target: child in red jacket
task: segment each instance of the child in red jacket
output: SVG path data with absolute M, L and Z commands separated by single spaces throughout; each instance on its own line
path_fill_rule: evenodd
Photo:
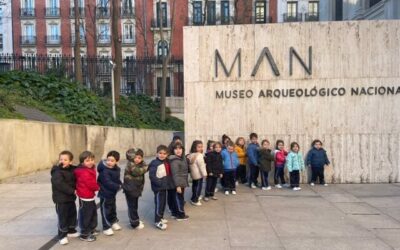
M 276 141 L 275 160 L 275 166 L 274 177 L 275 187 L 278 188 L 282 188 L 282 186 L 287 186 L 285 181 L 284 174 L 284 168 L 286 160 L 286 155 L 287 157 L 288 153 L 284 148 L 284 144 L 283 140 L 278 140 Z M 281 180 L 281 184 L 279 184 L 279 179 Z
M 79 155 L 80 165 L 74 172 L 76 180 L 76 192 L 79 199 L 79 225 L 81 229 L 80 240 L 91 242 L 96 240 L 95 236 L 97 224 L 97 209 L 95 201 L 95 192 L 99 190 L 99 187 L 96 181 L 96 175 L 95 164 L 94 159 L 95 157 L 93 153 L 89 151 L 85 151 Z

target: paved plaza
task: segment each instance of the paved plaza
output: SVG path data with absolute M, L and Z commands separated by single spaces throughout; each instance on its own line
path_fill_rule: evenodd
M 139 231 L 130 229 L 128 225 L 127 208 L 123 194 L 119 193 L 117 197 L 118 213 L 123 230 L 112 236 L 99 235 L 96 241 L 91 243 L 83 242 L 78 239 L 70 239 L 69 245 L 61 246 L 52 241 L 56 233 L 57 226 L 55 210 L 51 197 L 50 175 L 48 170 L 31 175 L 10 179 L 0 184 L 0 249 L 44 249 L 50 247 L 54 249 L 212 249 L 338 249 L 400 249 L 400 184 L 365 184 L 331 185 L 327 187 L 303 185 L 300 193 L 288 189 L 265 191 L 239 186 L 237 196 L 226 196 L 222 193 L 218 193 L 219 200 L 206 202 L 200 207 L 186 206 L 190 219 L 182 223 L 170 219 L 167 211 L 166 216 L 169 221 L 167 231 L 162 232 L 153 227 L 153 197 L 147 180 L 144 195 L 140 201 L 140 215 L 145 224 L 145 229 Z M 100 219 L 98 229 L 102 229 Z M 187 190 L 188 197 L 191 190 Z

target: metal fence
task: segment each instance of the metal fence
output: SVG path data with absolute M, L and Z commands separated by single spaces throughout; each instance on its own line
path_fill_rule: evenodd
M 129 95 L 130 94 L 144 94 L 152 96 L 159 96 L 162 79 L 162 61 L 158 58 L 136 58 L 128 57 L 123 60 L 123 65 L 121 80 L 121 94 Z M 75 76 L 74 58 L 66 56 L 52 56 L 26 55 L 24 56 L 12 54 L 0 54 L 0 73 L 13 70 L 30 71 L 37 72 L 43 74 L 52 74 L 69 79 L 74 80 Z M 107 95 L 111 94 L 111 73 L 112 67 L 110 63 L 111 57 L 81 57 L 82 66 L 83 84 L 92 90 L 102 95 Z M 172 59 L 167 67 L 167 96 L 183 96 L 183 60 Z

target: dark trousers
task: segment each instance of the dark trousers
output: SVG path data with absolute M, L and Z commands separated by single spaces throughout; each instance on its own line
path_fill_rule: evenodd
M 100 198 L 100 206 L 102 221 L 103 226 L 103 230 L 106 230 L 110 228 L 113 224 L 118 222 L 118 220 L 116 212 L 116 199 L 114 198 Z
M 237 179 L 240 183 L 246 183 L 247 181 L 246 174 L 247 176 L 246 169 L 246 165 L 239 165 L 236 171 L 236 175 Z
M 77 219 L 77 213 L 76 206 L 74 201 L 69 202 L 61 203 L 56 203 L 55 206 L 58 219 L 58 238 L 61 239 L 67 236 L 68 233 L 74 233 L 76 232 L 75 227 L 76 229 Z
M 212 197 L 214 196 L 214 192 L 217 184 L 218 178 L 217 176 L 207 176 L 206 182 L 205 197 Z
M 81 236 L 86 237 L 88 236 L 96 229 L 97 225 L 97 209 L 95 201 L 84 201 L 80 199 L 79 200 L 79 226 L 81 230 Z
M 324 177 L 324 167 L 311 167 L 312 174 L 311 181 L 311 182 L 315 183 L 317 180 L 318 177 L 319 179 L 320 184 L 325 184 Z
M 275 185 L 279 184 L 279 179 L 281 182 L 281 184 L 285 184 L 286 182 L 285 183 L 284 172 L 284 166 L 282 165 L 280 166 L 276 166 L 275 168 L 274 177 L 274 181 Z
M 224 185 L 224 190 L 227 191 L 234 191 L 236 190 L 235 179 L 235 171 L 227 171 L 223 173 Z
M 171 189 L 167 190 L 167 201 L 168 207 L 171 213 L 171 215 L 176 216 L 177 214 L 176 196 L 176 189 Z
M 166 205 L 167 194 L 167 190 L 161 190 L 163 191 L 154 192 L 155 211 L 155 223 L 159 223 L 164 216 L 164 213 Z
M 261 171 L 261 177 L 262 183 L 262 187 L 267 187 L 269 186 L 268 179 L 269 175 L 269 171 Z
M 130 225 L 133 227 L 131 228 L 136 228 L 140 223 L 138 212 L 138 201 L 139 197 L 135 197 L 125 193 L 127 204 L 128 210 L 128 214 Z
M 290 182 L 291 188 L 298 187 L 299 187 L 300 175 L 299 170 L 292 170 L 294 171 L 290 172 Z
M 176 213 L 176 217 L 183 217 L 187 214 L 185 214 L 184 205 L 185 204 L 184 197 L 184 188 L 181 188 L 181 193 L 175 192 L 175 197 Z
M 192 183 L 192 194 L 191 201 L 194 202 L 198 202 L 201 194 L 203 183 L 203 179 L 198 179 L 200 180 L 193 180 Z
M 254 165 L 250 164 L 250 180 L 249 185 L 253 184 L 256 185 L 257 185 L 258 181 L 257 178 L 258 180 L 259 172 L 259 166 Z

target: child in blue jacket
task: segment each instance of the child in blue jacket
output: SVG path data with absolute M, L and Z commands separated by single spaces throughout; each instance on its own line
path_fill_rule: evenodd
M 259 152 L 258 135 L 255 133 L 251 133 L 249 137 L 251 142 L 248 146 L 246 151 L 248 158 L 248 164 L 250 172 L 249 185 L 252 189 L 257 188 L 257 181 L 259 174 L 259 168 L 258 159 L 259 157 L 258 152 Z
M 225 195 L 229 195 L 230 190 L 233 195 L 237 194 L 236 193 L 235 176 L 236 170 L 239 165 L 239 161 L 237 153 L 234 150 L 234 143 L 230 141 L 230 142 L 227 143 L 227 148 L 223 150 L 221 154 L 223 162 L 224 171 L 223 178 L 224 187 L 225 191 Z
M 308 152 L 307 157 L 307 167 L 308 165 L 311 169 L 312 173 L 311 181 L 310 185 L 313 186 L 317 179 L 318 178 L 321 185 L 327 186 L 324 179 L 324 166 L 330 164 L 330 162 L 327 156 L 326 152 L 322 147 L 322 142 L 317 139 L 312 142 L 312 149 Z

